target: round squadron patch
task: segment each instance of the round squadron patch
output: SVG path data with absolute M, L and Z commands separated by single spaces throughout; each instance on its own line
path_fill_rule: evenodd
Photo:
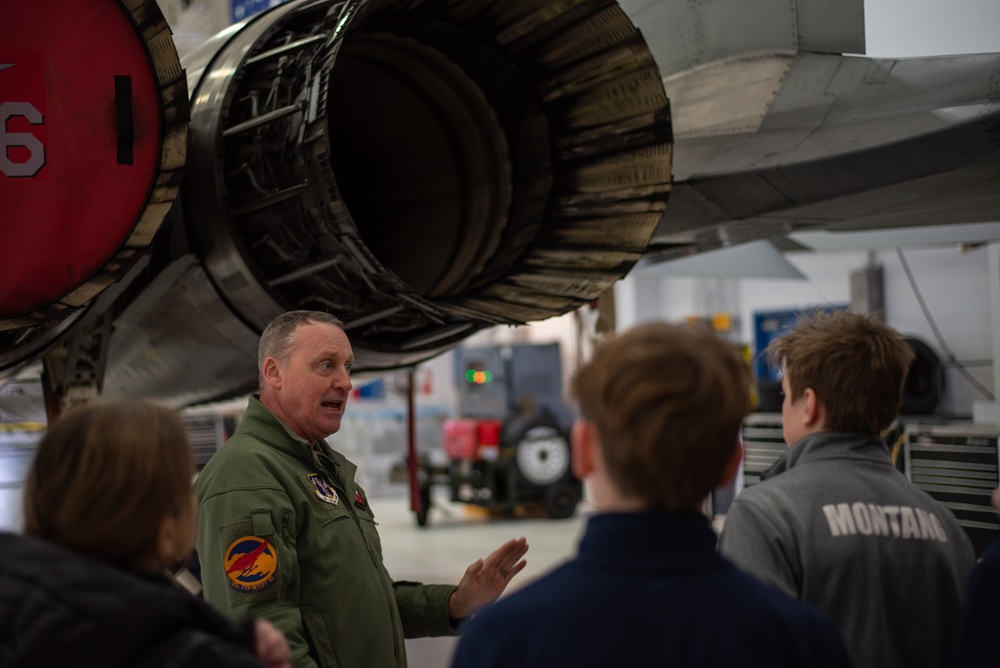
M 224 556 L 224 567 L 232 588 L 241 592 L 256 592 L 267 588 L 275 582 L 277 569 L 277 554 L 267 540 L 254 536 L 244 536 L 231 543 Z

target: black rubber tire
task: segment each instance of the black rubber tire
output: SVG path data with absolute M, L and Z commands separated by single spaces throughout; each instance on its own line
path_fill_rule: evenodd
M 504 448 L 512 449 L 514 466 L 519 479 L 536 488 L 543 488 L 551 484 L 555 484 L 569 473 L 571 464 L 571 450 L 567 433 L 552 417 L 541 415 L 519 416 L 510 420 L 503 426 L 501 438 Z M 562 446 L 556 451 L 551 451 L 552 455 L 558 451 L 559 461 L 564 462 L 561 468 L 551 471 L 533 472 L 524 468 L 522 458 L 522 444 L 526 444 L 530 447 L 540 432 L 560 441 Z
M 915 358 L 910 367 L 904 385 L 900 413 L 904 415 L 929 415 L 935 411 L 943 395 L 945 384 L 944 368 L 940 359 L 933 349 L 926 343 L 916 337 L 904 337 L 904 340 L 914 352 Z
M 420 510 L 415 513 L 416 522 L 419 527 L 426 527 L 428 523 L 429 508 L 423 506 Z
M 574 514 L 581 497 L 579 483 L 572 480 L 566 480 L 548 487 L 544 494 L 543 505 L 548 516 L 553 519 L 565 519 L 570 517 Z
M 761 413 L 781 413 L 783 400 L 782 395 L 781 381 L 760 380 L 757 384 L 757 405 L 755 411 Z
M 423 480 L 418 481 L 418 489 L 420 504 L 420 510 L 415 512 L 416 522 L 419 527 L 426 527 L 428 523 L 429 513 L 431 505 L 431 486 L 429 482 L 426 478 L 427 474 L 421 470 Z

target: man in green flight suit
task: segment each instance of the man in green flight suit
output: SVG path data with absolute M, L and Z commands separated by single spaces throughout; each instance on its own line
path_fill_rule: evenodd
M 330 314 L 313 311 L 289 311 L 269 323 L 259 344 L 260 398 L 252 397 L 238 429 L 203 469 L 195 486 L 201 510 L 197 544 L 206 601 L 235 618 L 264 617 L 286 633 L 294 668 L 405 668 L 405 638 L 456 634 L 460 621 L 499 597 L 513 576 L 525 567 L 526 540 L 514 539 L 468 567 L 458 586 L 393 581 L 383 565 L 380 540 L 366 494 L 354 481 L 356 466 L 323 440 L 339 430 L 350 391 L 353 352 L 342 323 Z

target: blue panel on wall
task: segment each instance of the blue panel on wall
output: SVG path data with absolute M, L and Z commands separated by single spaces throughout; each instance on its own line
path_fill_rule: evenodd
M 369 383 L 362 385 L 354 390 L 354 395 L 360 399 L 371 399 L 384 400 L 386 397 L 386 392 L 384 380 L 380 378 Z
M 232 0 L 231 7 L 232 5 L 232 22 L 236 23 L 244 20 L 255 14 L 259 13 L 265 10 L 283 3 L 284 0 Z
M 772 340 L 791 329 L 803 314 L 813 313 L 821 310 L 827 312 L 835 310 L 845 310 L 849 307 L 845 305 L 836 306 L 822 306 L 792 310 L 779 310 L 753 313 L 755 346 L 754 369 L 755 375 L 758 381 L 778 381 L 778 370 L 771 367 L 763 353 Z

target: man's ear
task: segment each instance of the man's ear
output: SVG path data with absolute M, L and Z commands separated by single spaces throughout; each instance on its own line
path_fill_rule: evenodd
M 281 387 L 281 370 L 279 362 L 273 357 L 266 357 L 262 366 L 262 374 L 265 383 L 273 388 Z
M 583 419 L 578 419 L 574 424 L 571 432 L 572 464 L 573 474 L 580 479 L 584 479 L 593 473 L 595 466 L 597 440 L 593 424 Z
M 742 443 L 738 438 L 735 446 L 723 472 L 722 476 L 716 487 L 723 487 L 731 483 L 737 475 L 742 461 L 743 451 Z

